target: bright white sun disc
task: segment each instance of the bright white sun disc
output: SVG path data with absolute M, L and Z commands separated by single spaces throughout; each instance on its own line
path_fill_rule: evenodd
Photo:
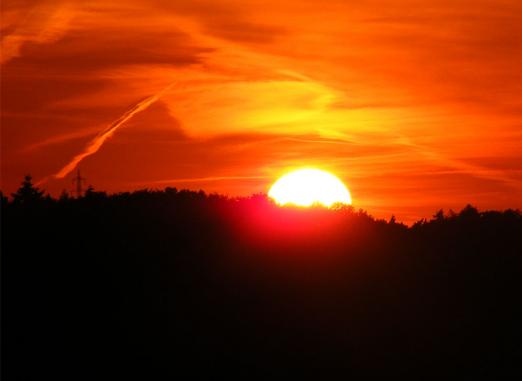
M 282 205 L 291 204 L 306 207 L 316 204 L 320 204 L 326 207 L 330 207 L 336 203 L 349 204 L 352 202 L 350 193 L 344 184 L 334 175 L 322 170 L 314 169 L 302 169 L 288 173 L 276 181 L 271 188 L 268 195 L 275 200 L 277 204 Z

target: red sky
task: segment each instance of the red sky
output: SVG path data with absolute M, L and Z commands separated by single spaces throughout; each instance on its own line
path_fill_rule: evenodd
M 4 0 L 2 4 L 1 131 L 1 189 L 8 193 L 16 189 L 24 174 L 29 173 L 54 195 L 71 188 L 71 174 L 62 179 L 53 177 L 96 139 L 79 166 L 94 188 L 111 192 L 172 186 L 238 195 L 265 192 L 278 176 L 295 167 L 314 166 L 336 173 L 351 189 L 354 204 L 381 218 L 395 214 L 399 220 L 409 221 L 432 215 L 438 208 L 459 209 L 469 202 L 481 208 L 522 208 L 522 2 L 518 0 L 435 0 L 282 1 L 128 0 L 120 1 Z M 137 114 L 128 111 L 138 104 Z

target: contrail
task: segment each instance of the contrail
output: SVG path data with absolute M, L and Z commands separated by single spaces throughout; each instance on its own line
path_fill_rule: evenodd
M 85 147 L 84 151 L 75 156 L 72 160 L 53 176 L 55 178 L 62 179 L 75 169 L 76 166 L 85 158 L 97 152 L 101 148 L 105 141 L 109 138 L 123 125 L 135 115 L 140 112 L 145 110 L 150 106 L 157 101 L 169 90 L 173 87 L 175 83 L 171 83 L 159 92 L 141 101 L 123 114 L 106 128 L 97 134 L 95 138 L 90 141 Z

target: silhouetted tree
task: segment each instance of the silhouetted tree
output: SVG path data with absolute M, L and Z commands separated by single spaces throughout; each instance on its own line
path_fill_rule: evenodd
M 450 209 L 448 212 L 447 218 L 450 219 L 456 219 L 458 215 L 453 209 Z
M 443 222 L 445 218 L 444 212 L 443 209 L 440 209 L 437 213 L 433 215 L 434 220 L 437 222 Z
M 59 197 L 58 201 L 62 202 L 66 202 L 70 200 L 70 196 L 66 189 L 63 189 Z
M 7 205 L 8 201 L 8 198 L 4 195 L 2 191 L 0 191 L 0 206 L 4 206 Z
M 32 178 L 30 175 L 26 175 L 17 192 L 12 194 L 13 199 L 13 203 L 17 204 L 21 204 L 25 205 L 30 204 L 44 200 L 44 191 L 39 190 L 38 188 L 33 186 L 32 182 Z
M 469 204 L 462 209 L 458 216 L 461 218 L 470 219 L 476 219 L 480 217 L 480 215 L 477 209 L 471 205 Z
M 91 185 L 89 185 L 84 194 L 84 197 L 86 200 L 105 199 L 108 197 L 107 193 L 102 191 L 95 191 L 94 187 Z

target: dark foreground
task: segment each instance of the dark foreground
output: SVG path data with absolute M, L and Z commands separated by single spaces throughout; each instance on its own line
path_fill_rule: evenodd
M 470 206 L 456 214 L 438 216 L 409 228 L 393 222 L 375 221 L 364 213 L 345 209 L 340 211 L 279 209 L 262 197 L 236 200 L 168 189 L 164 192 L 142 192 L 112 196 L 91 192 L 81 200 L 44 200 L 37 194 L 20 196 L 18 202 L 2 205 L 2 379 L 87 379 L 135 377 L 146 379 L 192 375 L 265 376 L 308 375 L 326 377 L 334 375 L 407 375 L 419 377 L 431 375 L 522 375 L 522 215 L 514 211 L 480 213 Z

